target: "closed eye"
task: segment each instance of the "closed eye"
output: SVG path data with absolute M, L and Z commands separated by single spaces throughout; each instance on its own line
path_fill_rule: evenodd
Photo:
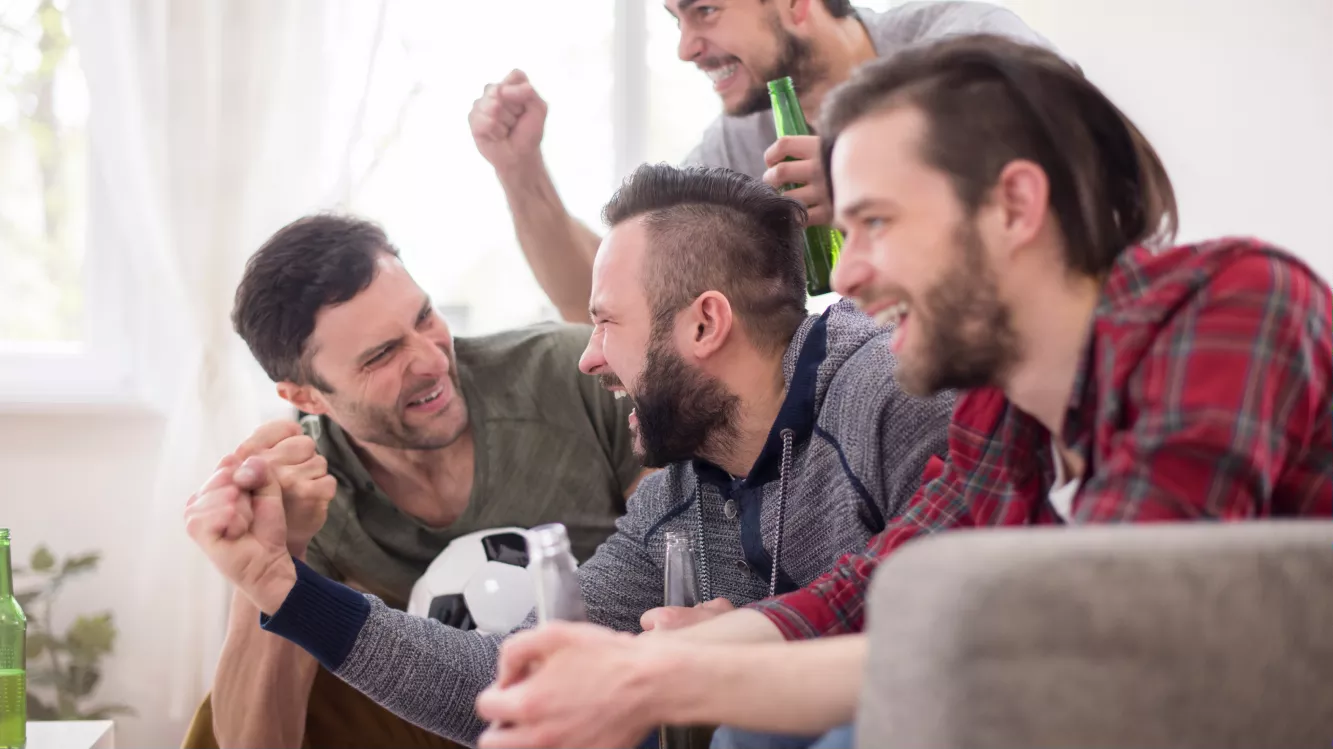
M 365 361 L 364 366 L 368 368 L 373 366 L 386 360 L 391 353 L 396 349 L 396 346 L 390 346 L 383 349 Z

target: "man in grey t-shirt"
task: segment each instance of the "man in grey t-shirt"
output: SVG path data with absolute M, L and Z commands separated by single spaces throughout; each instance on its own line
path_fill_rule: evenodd
M 705 132 L 699 145 L 685 158 L 686 163 L 725 167 L 761 179 L 773 186 L 803 185 L 786 193 L 807 205 L 813 225 L 830 222 L 830 210 L 818 163 L 818 138 L 809 135 L 776 139 L 767 91 L 767 81 L 791 75 L 808 120 L 816 121 L 824 95 L 866 61 L 889 56 L 906 47 L 958 34 L 992 33 L 1043 46 L 1051 45 L 1009 10 L 982 2 L 911 2 L 882 13 L 853 7 L 852 0 L 817 0 L 807 3 L 768 2 L 764 0 L 664 0 L 665 9 L 677 19 L 680 29 L 679 58 L 698 67 L 711 81 L 725 112 Z M 494 167 L 508 199 L 518 239 L 539 283 L 567 321 L 585 321 L 592 263 L 600 238 L 568 214 L 543 163 L 540 148 L 547 107 L 524 73 L 517 70 L 498 83 L 488 85 L 468 117 L 478 149 Z

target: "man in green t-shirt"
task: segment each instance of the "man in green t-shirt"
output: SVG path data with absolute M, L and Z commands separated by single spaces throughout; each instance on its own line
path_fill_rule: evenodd
M 321 573 L 405 608 L 413 584 L 450 541 L 477 530 L 552 522 L 566 524 L 576 556 L 584 561 L 609 534 L 642 473 L 629 428 L 629 400 L 619 401 L 576 366 L 591 331 L 583 326 L 543 325 L 477 338 L 454 338 L 378 226 L 355 218 L 321 215 L 303 218 L 277 232 L 250 260 L 236 295 L 233 323 L 284 399 L 305 414 L 301 420 L 265 423 L 243 445 L 241 451 L 266 456 L 281 479 L 288 516 L 300 524 L 289 537 L 289 550 Z M 212 694 L 197 713 L 184 746 L 453 746 L 389 713 L 327 673 L 299 647 L 259 629 L 259 611 L 245 598 L 236 596 Z

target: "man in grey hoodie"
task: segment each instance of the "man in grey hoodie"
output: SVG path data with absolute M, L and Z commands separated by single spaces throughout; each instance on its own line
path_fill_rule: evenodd
M 818 316 L 806 316 L 803 262 L 804 208 L 754 179 L 727 170 L 645 165 L 631 175 L 603 211 L 610 229 L 594 263 L 591 311 L 595 328 L 579 367 L 634 402 L 630 423 L 645 466 L 666 468 L 642 480 L 612 536 L 580 570 L 589 620 L 624 632 L 639 632 L 642 614 L 662 604 L 662 561 L 666 531 L 691 533 L 700 551 L 701 593 L 711 606 L 742 605 L 809 584 L 845 554 L 861 549 L 913 495 L 933 458 L 943 454 L 952 398 L 911 399 L 895 383 L 888 334 L 843 301 Z M 186 529 L 220 571 L 260 608 L 263 627 L 304 647 L 332 672 L 403 718 L 455 740 L 473 744 L 484 725 L 474 712 L 475 696 L 493 680 L 500 637 L 461 631 L 388 608 L 379 601 L 321 577 L 287 553 L 281 495 L 261 458 L 216 472 L 186 509 Z

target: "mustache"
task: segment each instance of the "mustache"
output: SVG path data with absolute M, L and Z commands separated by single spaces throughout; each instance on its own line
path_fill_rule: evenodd
M 605 389 L 610 390 L 614 388 L 624 388 L 622 381 L 615 374 L 602 374 L 597 376 L 600 385 Z

